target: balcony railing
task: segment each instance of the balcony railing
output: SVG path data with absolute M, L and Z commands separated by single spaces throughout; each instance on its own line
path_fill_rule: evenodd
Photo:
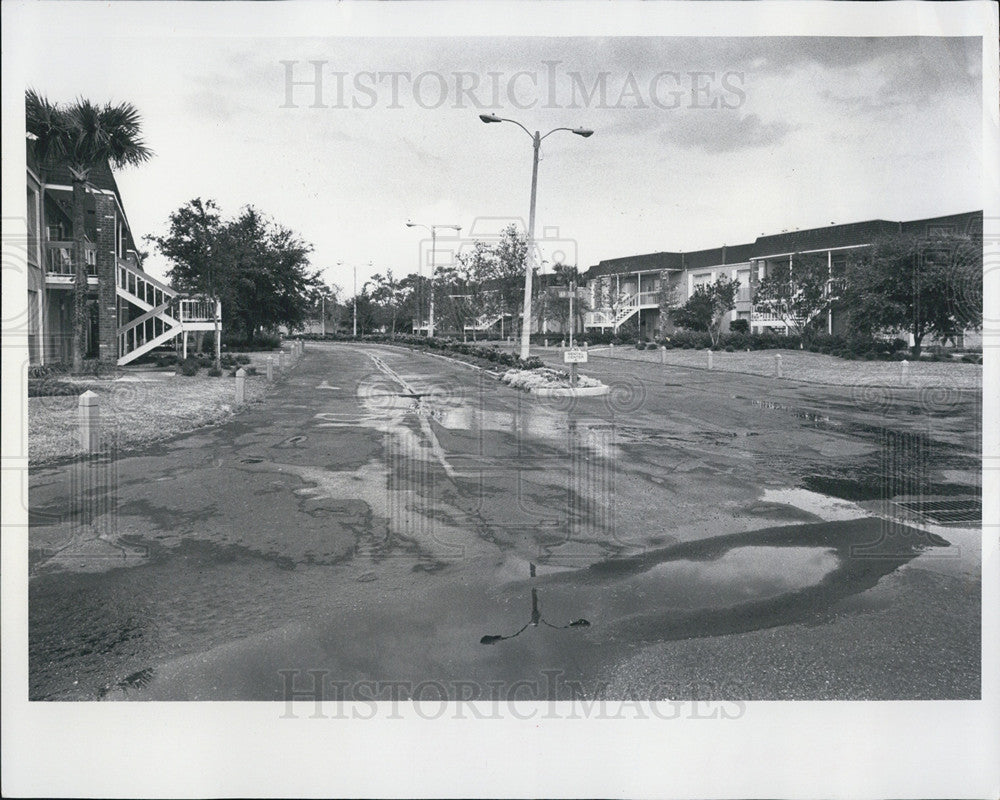
M 194 298 L 183 298 L 179 300 L 179 318 L 181 322 L 214 322 L 216 318 L 216 302 L 210 298 L 196 297 Z
M 52 274 L 70 276 L 76 275 L 73 260 L 74 244 L 70 241 L 50 241 L 45 243 L 45 265 L 47 273 Z M 85 256 L 87 263 L 87 275 L 92 276 L 97 276 L 96 255 L 96 250 L 93 244 L 86 244 L 85 249 Z
M 655 306 L 659 306 L 659 292 L 655 291 L 644 291 L 638 295 L 638 303 L 640 307 Z

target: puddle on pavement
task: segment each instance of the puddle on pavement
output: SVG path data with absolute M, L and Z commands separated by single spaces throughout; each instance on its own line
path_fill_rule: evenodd
M 325 669 L 338 680 L 495 681 L 535 680 L 552 668 L 568 680 L 592 680 L 648 643 L 725 635 L 826 618 L 841 600 L 860 594 L 928 548 L 948 546 L 944 539 L 907 527 L 869 519 L 786 526 L 683 543 L 633 557 L 605 560 L 579 570 L 539 563 L 533 578 L 528 563 L 512 556 L 501 563 L 472 562 L 432 575 L 421 576 L 399 563 L 361 562 L 339 568 L 303 564 L 292 571 L 241 550 L 189 546 L 179 553 L 165 552 L 150 565 L 99 576 L 48 576 L 32 581 L 32 665 L 32 698 L 106 696 L 124 699 L 281 699 L 280 669 Z M 403 573 L 411 574 L 405 590 L 391 588 Z

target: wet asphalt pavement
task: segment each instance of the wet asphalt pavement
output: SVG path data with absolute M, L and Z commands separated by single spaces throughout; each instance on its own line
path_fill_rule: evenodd
M 735 374 L 595 359 L 585 370 L 613 387 L 606 397 L 542 400 L 512 389 L 466 365 L 395 347 L 310 343 L 305 357 L 260 403 L 225 425 L 179 437 L 146 450 L 31 470 L 30 695 L 33 699 L 282 699 L 290 689 L 329 697 L 580 698 L 731 699 L 972 699 L 980 692 L 979 454 L 981 403 L 975 393 L 889 390 L 855 392 Z

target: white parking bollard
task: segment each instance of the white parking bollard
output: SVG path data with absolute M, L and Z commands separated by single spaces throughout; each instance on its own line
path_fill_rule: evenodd
M 280 350 L 278 354 L 278 367 L 279 371 L 284 371 L 285 365 L 284 358 L 285 354 L 283 350 Z
M 613 355 L 615 346 L 613 342 L 609 344 L 609 355 Z
M 245 380 L 246 372 L 242 367 L 236 371 L 235 394 L 235 401 L 238 405 L 244 403 L 245 399 Z
M 273 381 L 273 356 L 269 355 L 267 356 L 266 371 L 266 377 L 268 382 Z
M 778 378 L 782 378 L 782 356 L 779 354 L 775 354 L 775 376 Z
M 708 349 L 707 353 L 708 369 L 711 370 L 713 369 L 713 351 L 710 349 Z
M 904 385 L 908 382 L 909 368 L 909 361 L 905 359 L 901 361 L 901 381 Z
M 665 364 L 667 360 L 667 350 L 665 346 L 660 346 L 660 363 Z
M 97 394 L 89 390 L 79 396 L 78 405 L 79 431 L 79 438 L 81 449 L 86 453 L 94 453 L 100 450 L 99 399 Z

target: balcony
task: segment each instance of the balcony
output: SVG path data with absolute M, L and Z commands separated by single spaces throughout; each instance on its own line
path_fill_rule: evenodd
M 179 320 L 183 323 L 214 323 L 216 318 L 216 302 L 210 298 L 202 297 L 179 298 Z
M 72 241 L 50 241 L 45 243 L 45 268 L 47 280 L 51 283 L 59 283 L 72 284 L 75 274 L 73 259 L 74 245 Z M 96 283 L 97 276 L 96 251 L 94 244 L 86 243 L 85 248 L 86 267 L 88 278 L 88 283 Z

